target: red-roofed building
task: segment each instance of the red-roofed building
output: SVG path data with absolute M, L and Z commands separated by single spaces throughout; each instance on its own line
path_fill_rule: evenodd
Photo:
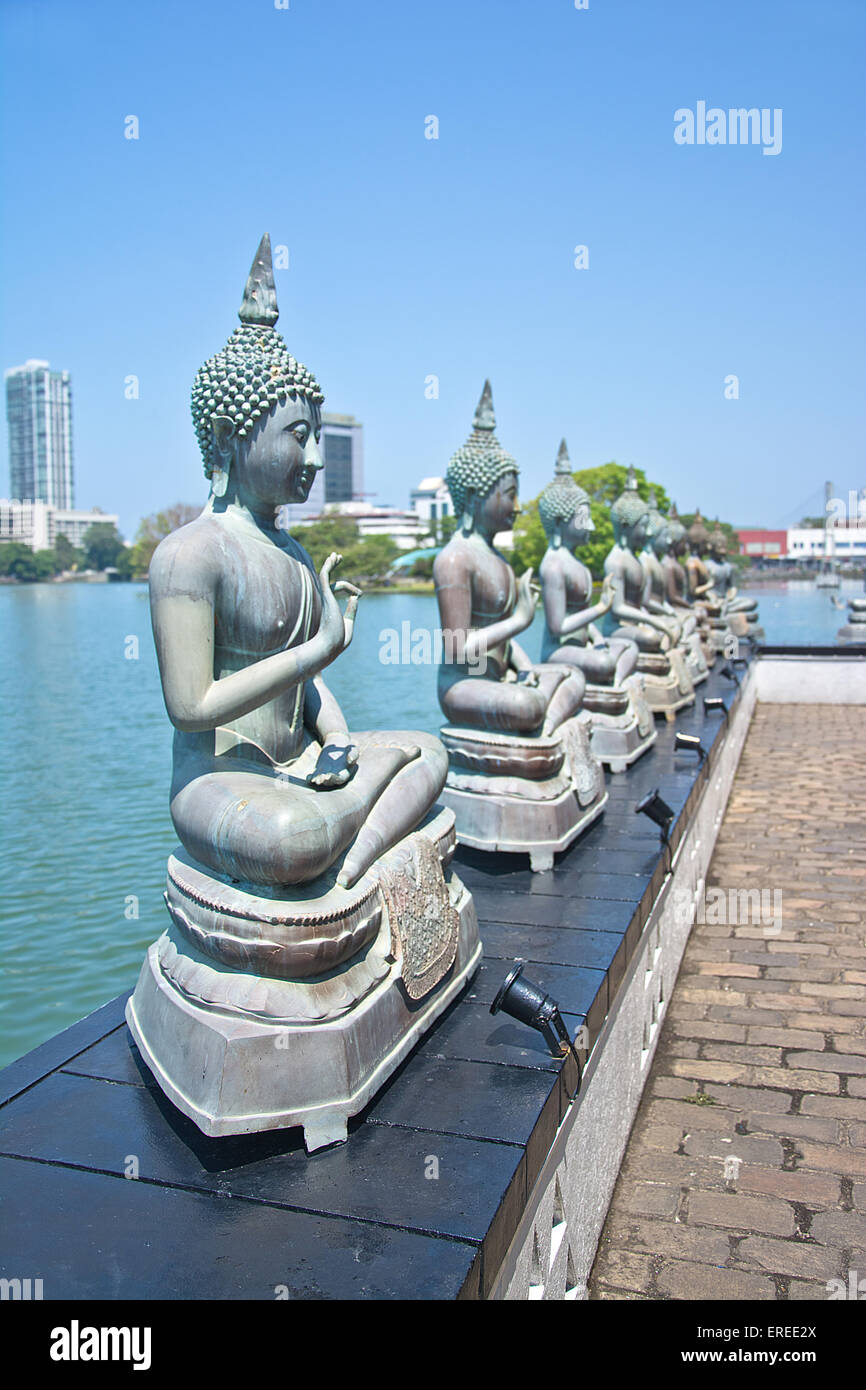
M 755 559 L 781 559 L 787 555 L 787 530 L 738 529 L 737 533 L 741 555 Z

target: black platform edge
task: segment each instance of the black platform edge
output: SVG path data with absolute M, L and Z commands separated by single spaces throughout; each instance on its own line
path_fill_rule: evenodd
M 0 1071 L 0 1107 L 28 1090 L 53 1072 L 66 1065 L 78 1055 L 115 1030 L 125 1022 L 125 1005 L 133 991 L 127 990 L 15 1061 Z
M 610 792 L 607 833 L 604 816 L 562 855 L 551 874 L 550 901 L 560 899 L 591 920 L 552 924 L 551 930 L 592 930 L 594 904 L 604 904 L 618 920 L 615 929 L 603 928 L 618 943 L 604 971 L 552 965 L 546 968 L 564 985 L 581 974 L 600 977 L 595 994 L 579 1012 L 562 1007 L 573 1034 L 582 1023 L 590 1036 L 581 1061 L 586 1061 L 618 999 L 632 959 L 726 737 L 728 719 L 703 713 L 702 696 L 710 692 L 723 697 L 729 716 L 740 700 L 741 687 L 712 676 L 697 689 L 695 705 L 680 712 L 674 724 L 657 723 L 657 744 L 626 773 L 606 779 Z M 419 1078 L 429 1081 L 432 1068 L 441 1064 L 446 1072 L 463 1053 L 442 1044 L 442 1028 L 470 1005 L 487 1013 L 487 996 L 478 999 L 478 976 L 424 1038 L 358 1120 L 358 1124 L 390 1127 L 407 1137 L 413 1132 L 470 1137 L 484 1146 L 495 1145 L 497 1157 L 514 1153 L 513 1170 L 483 1238 L 438 1235 L 408 1219 L 400 1230 L 447 1242 L 453 1257 L 457 1243 L 467 1252 L 463 1276 L 438 1298 L 483 1299 L 489 1291 L 507 1249 L 517 1231 L 526 1200 L 541 1171 L 561 1121 L 572 1100 L 576 1074 L 572 1061 L 464 1058 L 482 1092 L 485 1074 L 511 1072 L 533 1075 L 546 1091 L 528 1137 L 520 1142 L 499 1138 L 480 1127 L 475 1133 L 448 1120 L 427 1126 L 394 1114 Z M 580 895 L 580 860 L 583 847 L 596 836 L 610 849 L 611 839 L 631 843 L 628 830 L 644 820 L 634 815 L 634 806 L 649 784 L 661 783 L 662 794 L 679 803 L 666 846 L 644 834 L 635 841 L 646 854 L 645 885 L 637 901 Z M 70 1075 L 69 1062 L 123 1027 L 128 991 L 0 1071 L 0 1106 L 9 1104 L 55 1074 Z M 465 852 L 458 849 L 454 864 L 472 892 L 507 893 L 510 902 L 527 900 L 525 885 L 509 890 L 499 856 L 482 856 L 490 865 L 486 873 L 479 869 L 477 857 L 464 868 Z M 708 755 L 697 764 L 692 754 L 676 755 L 678 766 L 671 771 L 676 731 L 699 733 Z M 507 960 L 484 953 L 485 989 L 507 973 Z M 492 903 L 479 918 L 483 943 L 485 926 L 498 925 Z M 69 1167 L 69 1163 L 16 1153 L 16 1159 Z M 666 780 L 678 790 L 687 779 L 690 788 L 684 798 L 666 791 Z M 340 1209 L 322 1213 L 350 1225 L 353 1219 Z M 522 927 L 531 948 L 532 932 L 544 929 L 529 923 Z M 310 1212 L 309 1206 L 287 1204 L 289 1211 Z M 544 965 L 533 965 L 531 973 L 544 977 Z M 388 1239 L 388 1223 L 378 1227 L 382 1239 Z
M 756 657 L 808 657 L 825 659 L 830 658 L 844 660 L 857 659 L 862 660 L 866 655 L 866 644 L 847 643 L 839 646 L 823 645 L 774 645 L 756 644 Z

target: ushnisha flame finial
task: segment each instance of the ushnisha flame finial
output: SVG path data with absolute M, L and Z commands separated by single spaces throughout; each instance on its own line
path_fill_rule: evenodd
M 571 477 L 572 473 L 572 468 L 565 438 L 563 438 L 559 447 L 555 468 L 555 476 L 560 477 L 567 476 Z
M 242 303 L 237 315 L 243 324 L 273 328 L 279 317 L 273 271 L 270 237 L 267 231 L 262 237 L 247 279 Z
M 625 486 L 627 491 L 637 491 L 637 481 L 635 469 L 633 465 L 629 465 L 627 473 L 627 478 Z
M 483 390 L 476 410 L 473 422 L 473 428 L 477 430 L 484 430 L 493 431 L 496 425 L 491 386 L 488 378 L 484 384 Z

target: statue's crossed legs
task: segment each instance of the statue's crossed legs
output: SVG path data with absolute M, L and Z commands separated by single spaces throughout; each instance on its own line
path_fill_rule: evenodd
M 277 886 L 307 882 L 317 878 L 346 853 L 336 882 L 350 888 L 381 854 L 414 829 L 438 797 L 447 775 L 447 756 L 438 738 L 419 732 L 361 732 L 349 736 L 360 752 L 354 774 L 345 785 L 326 789 L 309 786 L 307 778 L 315 768 L 321 748 L 314 740 L 288 767 L 280 768 L 245 757 L 236 750 L 214 756 L 208 768 L 197 767 L 185 780 L 182 768 L 172 790 L 171 815 L 180 841 L 196 861 L 228 877 L 257 884 Z

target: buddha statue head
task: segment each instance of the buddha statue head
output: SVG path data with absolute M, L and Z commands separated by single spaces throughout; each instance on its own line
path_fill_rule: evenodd
M 519 470 L 515 460 L 501 446 L 495 436 L 495 419 L 490 382 L 485 381 L 468 440 L 451 458 L 445 477 L 453 502 L 455 514 L 461 518 L 461 529 L 466 536 L 478 529 L 491 538 L 498 532 L 511 529 L 517 512 L 517 486 Z
M 688 530 L 689 549 L 693 555 L 699 558 L 705 553 L 709 542 L 709 532 L 706 527 L 699 508 L 695 512 L 694 520 Z
M 624 492 L 612 503 L 610 512 L 617 544 L 630 549 L 635 552 L 641 548 L 645 539 L 650 509 L 648 503 L 641 498 L 638 492 L 635 471 L 630 465 Z
M 672 504 L 665 528 L 669 539 L 669 550 L 675 556 L 683 555 L 688 544 L 688 538 L 685 528 L 679 519 L 676 505 Z
M 555 549 L 563 545 L 570 550 L 585 544 L 594 530 L 591 514 L 589 495 L 574 482 L 565 439 L 560 444 L 553 481 L 544 488 L 538 500 L 539 515 L 550 545 Z
M 316 473 L 323 466 L 317 447 L 323 393 L 311 373 L 288 352 L 284 340 L 274 329 L 278 316 L 269 235 L 264 234 L 251 268 L 239 313 L 240 325 L 231 335 L 224 348 L 206 362 L 197 373 L 192 390 L 191 403 L 193 421 L 202 454 L 205 474 L 211 481 L 213 497 L 225 497 L 231 479 L 237 484 L 243 479 L 247 494 L 265 509 L 276 508 L 289 501 L 305 501 Z
M 655 489 L 651 487 L 648 499 L 649 512 L 646 527 L 646 543 L 654 551 L 657 556 L 663 556 L 668 550 L 670 542 L 667 526 L 668 518 L 659 510 Z
M 718 562 L 726 561 L 728 557 L 728 542 L 726 534 L 722 529 L 717 518 L 714 528 L 709 537 L 709 547 L 712 557 Z

